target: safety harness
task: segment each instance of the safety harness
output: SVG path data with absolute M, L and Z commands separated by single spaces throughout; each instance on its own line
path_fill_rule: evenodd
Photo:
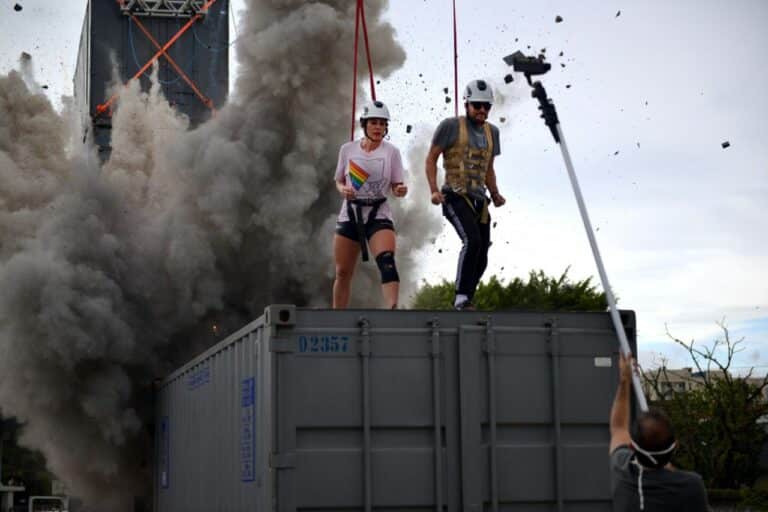
M 382 198 L 363 198 L 347 200 L 347 213 L 350 221 L 354 222 L 356 227 L 359 242 L 361 249 L 362 261 L 367 262 L 369 258 L 366 235 L 367 228 L 375 221 L 379 208 L 388 199 L 384 197 Z M 367 220 L 363 217 L 363 207 L 367 206 L 371 207 Z
M 443 188 L 463 197 L 475 213 L 480 216 L 480 222 L 486 225 L 489 221 L 488 202 L 485 192 L 486 175 L 493 153 L 493 139 L 490 123 L 484 123 L 483 128 L 487 143 L 485 148 L 475 148 L 470 146 L 466 117 L 461 115 L 458 119 L 458 136 L 455 144 L 446 150 L 443 156 L 443 164 L 445 171 L 445 184 Z M 482 199 L 483 205 L 481 212 L 476 211 L 473 199 Z

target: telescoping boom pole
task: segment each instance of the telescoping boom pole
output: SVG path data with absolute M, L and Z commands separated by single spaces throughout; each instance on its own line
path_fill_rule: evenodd
M 531 82 L 531 76 L 547 73 L 551 64 L 544 62 L 543 57 L 527 57 L 519 51 L 504 58 L 506 63 L 513 66 L 515 70 L 524 73 L 529 84 L 533 87 L 532 96 L 538 100 L 542 115 L 554 138 L 560 147 L 584 226 L 598 270 L 600 278 L 607 300 L 612 321 L 619 340 L 621 352 L 626 357 L 633 356 L 617 308 L 615 298 L 602 260 L 588 213 L 570 155 L 559 122 L 554 104 L 548 97 L 543 85 L 539 81 Z M 634 369 L 631 376 L 636 399 L 641 411 L 647 411 L 648 407 L 638 372 Z

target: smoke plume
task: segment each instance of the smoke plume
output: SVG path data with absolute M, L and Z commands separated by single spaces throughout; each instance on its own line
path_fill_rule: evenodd
M 238 43 L 240 71 L 233 97 L 212 120 L 190 131 L 187 120 L 170 107 L 156 84 L 144 93 L 136 82 L 123 89 L 113 121 L 111 158 L 101 166 L 94 147 L 71 143 L 77 136 L 26 76 L 14 71 L 0 78 L 0 409 L 25 423 L 22 443 L 43 452 L 51 471 L 98 510 L 129 511 L 133 496 L 146 494 L 151 472 L 151 382 L 215 341 L 212 325 L 225 333 L 260 315 L 265 305 L 279 301 L 308 306 L 328 306 L 332 276 L 331 239 L 340 200 L 332 184 L 338 149 L 348 136 L 352 39 L 356 6 L 347 0 L 249 0 Z M 426 192 L 414 190 L 399 206 L 399 259 L 405 294 L 413 290 L 415 254 L 440 225 L 426 210 Z M 366 12 L 376 73 L 384 78 L 404 63 L 405 54 L 395 40 L 392 27 L 380 19 L 386 0 L 366 0 Z M 379 306 L 377 285 L 355 290 L 358 306 Z M 423 149 L 411 154 L 412 170 L 421 171 Z M 360 281 L 377 282 L 371 265 L 360 274 Z M 423 188 L 417 174 L 410 185 Z

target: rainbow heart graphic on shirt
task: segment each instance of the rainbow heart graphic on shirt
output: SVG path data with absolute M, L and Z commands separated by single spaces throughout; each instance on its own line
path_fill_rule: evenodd
M 353 186 L 355 190 L 359 190 L 365 183 L 368 179 L 369 175 L 364 169 L 354 162 L 355 161 L 350 160 L 349 165 L 349 175 Z

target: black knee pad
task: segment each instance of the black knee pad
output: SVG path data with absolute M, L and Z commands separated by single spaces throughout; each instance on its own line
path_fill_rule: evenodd
M 394 254 L 392 251 L 385 251 L 376 256 L 376 262 L 381 274 L 381 279 L 383 284 L 391 282 L 399 282 L 399 275 L 398 275 L 395 263 Z

